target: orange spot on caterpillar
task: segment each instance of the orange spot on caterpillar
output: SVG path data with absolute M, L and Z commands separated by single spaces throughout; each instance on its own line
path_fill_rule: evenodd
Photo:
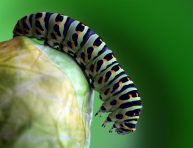
M 79 35 L 82 33 L 79 31 L 75 32 Z
M 57 24 L 56 25 L 60 27 L 61 26 L 61 22 L 59 21 L 55 23 Z
M 119 86 L 123 86 L 123 83 L 121 82 L 119 82 Z
M 112 74 L 115 74 L 115 71 L 113 70 L 111 70 Z
M 99 46 L 93 45 L 93 48 L 97 48 Z
M 107 62 L 107 60 L 105 59 L 103 59 L 103 62 Z
M 127 95 L 130 97 L 128 98 L 132 98 L 132 95 L 131 94 Z

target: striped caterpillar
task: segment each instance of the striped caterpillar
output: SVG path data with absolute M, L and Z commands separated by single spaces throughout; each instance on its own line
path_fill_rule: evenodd
M 22 36 L 33 37 L 44 41 L 44 44 L 57 49 L 61 51 L 65 52 L 73 57 L 86 73 L 87 77 L 91 80 L 91 84 L 94 89 L 100 93 L 100 99 L 104 101 L 102 105 L 96 115 L 100 115 L 106 112 L 111 112 L 108 116 L 102 126 L 105 127 L 107 123 L 112 122 L 114 123 L 112 127 L 109 132 L 115 131 L 119 134 L 126 134 L 135 131 L 137 122 L 138 121 L 142 106 L 141 103 L 141 99 L 135 86 L 132 80 L 128 77 L 124 71 L 120 66 L 116 60 L 113 53 L 107 46 L 105 42 L 94 32 L 87 26 L 79 21 L 73 19 L 67 16 L 56 13 L 42 12 L 28 15 L 20 19 L 17 23 L 15 27 L 13 32 L 14 36 Z

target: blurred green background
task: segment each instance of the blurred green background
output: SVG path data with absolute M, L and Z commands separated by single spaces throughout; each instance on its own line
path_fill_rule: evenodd
M 114 134 L 109 134 L 107 129 L 103 129 L 101 125 L 105 117 L 93 119 L 92 127 L 91 148 L 148 148 L 193 148 L 193 105 L 193 57 L 193 1 L 189 0 L 118 0 L 120 1 L 88 0 L 75 1 L 71 0 L 41 0 L 37 1 L 31 0 L 0 0 L 0 41 L 4 41 L 12 38 L 12 30 L 17 20 L 25 15 L 33 12 L 42 11 L 59 12 L 81 21 L 91 27 L 95 32 L 99 34 L 108 45 L 114 52 L 119 62 L 122 66 L 135 82 L 143 99 L 143 111 L 139 122 L 137 131 L 133 134 L 125 136 L 121 136 Z M 98 99 L 98 95 L 96 92 L 94 111 L 96 113 L 102 102 Z

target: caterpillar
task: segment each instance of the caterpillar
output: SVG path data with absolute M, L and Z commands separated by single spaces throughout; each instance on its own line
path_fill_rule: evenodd
M 104 102 L 97 113 L 95 115 L 101 115 L 109 112 L 109 114 L 105 121 L 102 125 L 104 127 L 111 122 L 113 123 L 112 127 L 108 132 L 113 132 L 114 131 L 119 134 L 125 134 L 136 131 L 136 126 L 142 109 L 141 98 L 139 95 L 138 91 L 133 82 L 128 76 L 125 72 L 120 66 L 115 57 L 113 52 L 109 49 L 105 42 L 93 31 L 87 26 L 81 22 L 73 19 L 68 16 L 64 16 L 63 14 L 46 12 L 37 12 L 39 13 L 30 14 L 20 19 L 15 26 L 13 32 L 13 37 L 20 36 L 25 36 L 38 39 L 44 41 L 44 44 L 61 51 L 66 53 L 73 57 L 83 70 L 85 71 L 86 75 L 90 80 L 91 85 L 95 90 L 99 92 L 99 98 Z

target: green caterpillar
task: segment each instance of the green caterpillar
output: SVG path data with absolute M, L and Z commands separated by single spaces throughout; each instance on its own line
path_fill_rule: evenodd
M 42 13 L 37 13 L 28 15 L 19 20 L 16 25 L 13 32 L 14 36 L 23 36 L 34 37 L 41 40 L 44 40 L 45 45 L 49 45 L 50 47 L 59 49 L 59 50 L 67 53 L 73 57 L 86 73 L 87 77 L 91 80 L 91 84 L 95 90 L 100 93 L 100 97 L 104 102 L 99 110 L 95 115 L 100 115 L 106 112 L 110 112 L 106 120 L 103 125 L 101 125 L 105 127 L 108 122 L 115 122 L 109 132 L 115 131 L 119 134 L 126 134 L 135 131 L 137 122 L 138 121 L 142 106 L 141 103 L 141 99 L 137 90 L 132 80 L 131 81 L 125 72 L 120 66 L 116 60 L 112 51 L 108 47 L 104 41 L 94 32 L 87 26 L 80 22 L 62 14 L 45 12 L 40 12 Z

